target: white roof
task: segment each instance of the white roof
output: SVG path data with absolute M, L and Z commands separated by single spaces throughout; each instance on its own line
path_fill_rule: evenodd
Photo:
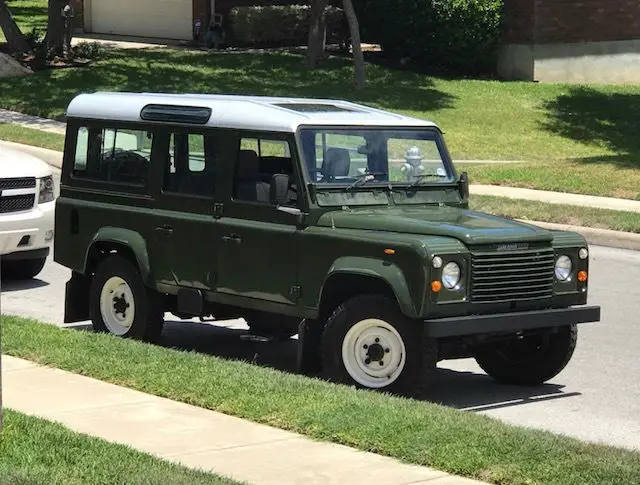
M 100 92 L 91 94 L 82 94 L 74 98 L 68 107 L 67 117 L 80 118 L 131 121 L 142 121 L 140 115 L 142 108 L 149 104 L 204 107 L 212 109 L 212 115 L 205 126 L 241 129 L 266 130 L 281 132 L 296 132 L 299 127 L 305 125 L 407 126 L 414 127 L 436 127 L 434 123 L 340 100 L 254 96 L 190 94 L 132 93 L 109 92 Z

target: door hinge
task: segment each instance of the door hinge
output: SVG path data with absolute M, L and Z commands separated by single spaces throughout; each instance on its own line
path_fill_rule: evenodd
M 290 290 L 290 294 L 293 299 L 297 301 L 301 296 L 301 287 L 297 285 L 293 285 Z
M 222 216 L 223 214 L 223 203 L 214 203 L 213 208 L 213 212 L 214 216 Z

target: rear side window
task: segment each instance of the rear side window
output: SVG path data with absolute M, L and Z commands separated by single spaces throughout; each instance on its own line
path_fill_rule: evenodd
M 163 191 L 167 193 L 208 197 L 213 197 L 215 192 L 215 162 L 211 138 L 200 134 L 171 133 L 169 144 L 169 150 L 168 165 L 164 176 Z
M 81 127 L 78 132 L 75 161 L 73 173 L 74 177 L 98 181 L 143 186 L 147 183 L 153 139 L 153 134 L 147 131 L 115 128 L 104 128 L 98 129 Z

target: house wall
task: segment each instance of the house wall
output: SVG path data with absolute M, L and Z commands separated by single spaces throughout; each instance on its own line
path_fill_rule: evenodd
M 504 44 L 500 53 L 498 71 L 501 76 L 508 79 L 519 79 L 546 82 L 640 83 L 640 0 L 505 0 L 506 23 L 504 33 Z

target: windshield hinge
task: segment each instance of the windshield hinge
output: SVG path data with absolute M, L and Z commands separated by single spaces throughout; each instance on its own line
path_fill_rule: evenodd
M 213 214 L 214 216 L 221 217 L 223 214 L 223 203 L 214 203 L 213 208 Z

